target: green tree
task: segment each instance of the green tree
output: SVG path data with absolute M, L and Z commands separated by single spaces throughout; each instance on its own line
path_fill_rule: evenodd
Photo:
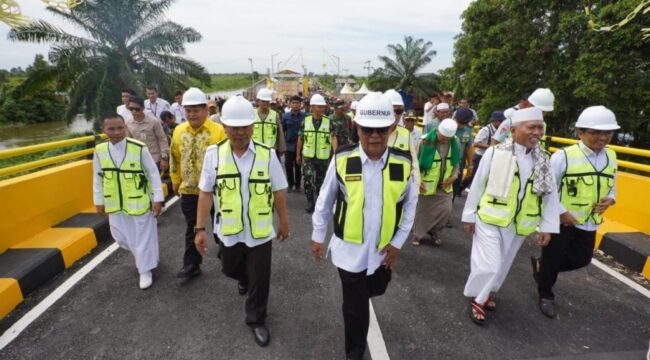
M 66 109 L 66 105 L 64 96 L 56 92 L 54 80 L 43 84 L 37 90 L 29 89 L 30 84 L 28 78 L 35 77 L 41 73 L 51 71 L 52 67 L 44 59 L 43 55 L 38 54 L 35 58 L 34 63 L 26 69 L 27 78 L 16 86 L 9 83 L 2 84 L 0 87 L 0 124 L 5 123 L 35 123 L 62 120 Z
M 83 30 L 85 37 L 67 33 L 58 27 L 41 20 L 12 29 L 8 36 L 11 40 L 53 44 L 48 57 L 54 66 L 47 72 L 41 72 L 38 77 L 30 79 L 32 88 L 54 79 L 58 80 L 60 88 L 69 90 L 70 106 L 65 117 L 70 118 L 82 111 L 88 118 L 97 118 L 98 114 L 113 110 L 118 102 L 120 89 L 127 87 L 142 90 L 146 84 L 157 84 L 163 95 L 170 96 L 175 89 L 187 87 L 189 78 L 199 79 L 203 83 L 208 84 L 210 79 L 204 67 L 185 56 L 185 44 L 200 41 L 201 35 L 191 27 L 185 27 L 167 20 L 164 14 L 175 0 L 87 0 L 68 11 L 53 7 L 46 8 L 51 13 Z
M 422 39 L 415 39 L 411 36 L 405 36 L 404 40 L 404 44 L 391 44 L 387 45 L 388 51 L 392 57 L 386 56 L 379 56 L 379 60 L 382 62 L 383 66 L 374 71 L 369 80 L 369 87 L 376 90 L 385 90 L 391 88 L 406 90 L 410 88 L 414 89 L 420 95 L 427 94 L 437 87 L 437 83 L 438 77 L 433 74 L 420 74 L 419 71 L 425 66 L 431 62 L 432 58 L 436 55 L 436 51 L 432 49 L 433 44 L 430 40 L 426 42 Z
M 464 12 L 462 30 L 455 45 L 453 72 L 458 95 L 469 98 L 473 104 L 478 104 L 479 117 L 484 120 L 491 111 L 504 109 L 515 104 L 520 96 L 539 87 L 548 87 L 555 93 L 555 109 L 546 119 L 552 134 L 565 134 L 583 109 L 592 105 L 605 105 L 614 111 L 624 131 L 635 131 L 637 141 L 645 142 L 642 137 L 647 135 L 647 115 L 650 110 L 650 77 L 649 72 L 650 44 L 639 41 L 640 29 L 648 26 L 648 18 L 629 23 L 615 32 L 596 32 L 589 29 L 583 1 L 573 0 L 487 0 L 472 3 Z M 628 14 L 638 3 L 634 0 L 624 0 L 613 2 L 604 0 L 597 3 L 598 12 L 594 15 L 599 23 L 610 23 Z

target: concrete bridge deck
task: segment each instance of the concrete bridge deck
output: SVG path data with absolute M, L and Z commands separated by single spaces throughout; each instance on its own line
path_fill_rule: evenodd
M 106 259 L 40 316 L 0 352 L 1 359 L 344 359 L 340 283 L 335 267 L 328 262 L 315 263 L 310 254 L 311 218 L 304 211 L 304 194 L 288 193 L 291 237 L 285 243 L 274 242 L 268 325 L 273 339 L 267 348 L 258 348 L 243 321 L 244 297 L 237 295 L 236 282 L 222 275 L 214 243 L 204 260 L 203 275 L 189 282 L 174 278 L 182 260 L 184 221 L 178 204 L 172 205 L 159 221 L 161 260 L 152 288 L 144 292 L 137 287 L 137 274 L 131 254 L 120 249 Z M 539 312 L 528 257 L 540 250 L 529 240 L 521 249 L 503 289 L 497 294 L 498 310 L 489 314 L 488 324 L 481 328 L 472 323 L 467 313 L 468 301 L 461 293 L 469 271 L 470 238 L 461 231 L 459 215 L 463 203 L 461 198 L 455 206 L 452 222 L 455 228 L 444 230 L 442 247 L 424 245 L 418 248 L 405 244 L 386 294 L 372 301 L 388 357 L 392 359 L 642 359 L 647 351 L 650 334 L 650 299 L 593 266 L 560 276 L 556 289 L 559 319 L 548 320 Z M 0 334 L 4 332 L 81 267 L 111 244 L 104 242 L 87 257 L 32 294 L 20 307 L 0 322 Z M 371 352 L 379 359 L 378 347 L 373 341 Z

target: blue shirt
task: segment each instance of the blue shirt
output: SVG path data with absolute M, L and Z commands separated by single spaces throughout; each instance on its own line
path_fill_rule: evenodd
M 303 121 L 305 117 L 305 113 L 300 110 L 297 114 L 292 112 L 285 113 L 283 116 L 282 124 L 285 135 L 286 147 L 286 151 L 295 152 L 300 128 Z

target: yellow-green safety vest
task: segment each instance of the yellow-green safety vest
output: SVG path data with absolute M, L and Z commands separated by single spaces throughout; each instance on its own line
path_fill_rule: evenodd
M 393 142 L 390 146 L 398 149 L 403 151 L 410 152 L 410 132 L 403 126 L 396 126 L 396 134 L 395 138 Z
M 525 189 L 523 198 L 519 202 L 518 197 L 520 187 L 522 185 L 517 165 L 507 200 L 499 199 L 488 195 L 484 192 L 479 203 L 478 216 L 482 222 L 501 227 L 507 227 L 514 221 L 517 235 L 527 236 L 535 232 L 540 222 L 543 206 L 542 197 L 533 192 L 533 187 L 534 171 L 524 184 Z
M 593 211 L 596 205 L 602 199 L 606 197 L 614 185 L 616 170 L 616 153 L 611 149 L 605 148 L 607 159 L 607 164 L 601 171 L 597 171 L 577 144 L 562 149 L 566 160 L 566 171 L 561 180 L 560 191 L 560 200 L 566 210 L 572 214 L 578 224 L 584 224 L 590 219 L 597 225 L 602 223 L 603 219 L 602 214 L 598 214 Z
M 255 113 L 256 119 L 254 125 L 253 134 L 252 139 L 269 147 L 274 148 L 276 143 L 278 130 L 277 127 L 277 113 L 273 110 L 269 109 L 269 112 L 264 120 L 260 119 L 258 112 L 258 109 L 255 109 Z
M 139 141 L 127 137 L 125 156 L 119 168 L 115 164 L 109 152 L 109 141 L 98 144 L 95 148 L 95 152 L 101 167 L 101 171 L 100 175 L 103 180 L 103 185 L 104 205 L 106 213 L 115 213 L 121 211 L 129 215 L 137 216 L 145 214 L 150 210 L 151 204 L 151 200 L 147 176 L 143 169 L 141 159 L 142 149 L 147 146 Z
M 331 144 L 331 138 L 330 121 L 328 117 L 324 116 L 322 117 L 319 129 L 315 129 L 313 122 L 313 117 L 310 115 L 304 119 L 303 140 L 302 154 L 303 158 L 315 158 L 321 160 L 328 160 L 331 154 L 332 147 Z
M 223 236 L 229 236 L 239 234 L 244 230 L 244 222 L 243 199 L 241 189 L 241 174 L 236 164 L 229 140 L 225 140 L 218 144 L 218 161 L 214 191 L 215 196 L 218 200 L 221 229 Z M 273 230 L 273 215 L 272 211 L 274 197 L 269 173 L 270 169 L 270 148 L 254 141 L 255 154 L 248 181 L 249 196 L 248 207 L 248 219 L 251 231 L 251 236 L 255 239 L 264 239 L 269 237 Z
M 378 239 L 363 239 L 363 211 L 365 200 L 364 185 L 359 145 L 349 145 L 338 148 L 335 157 L 336 169 L 339 189 L 336 201 L 334 217 L 334 234 L 345 242 L 360 244 L 367 240 L 374 241 Z M 388 147 L 389 152 L 385 166 L 382 170 L 383 191 L 382 198 L 382 208 L 380 236 L 377 248 L 382 249 L 391 241 L 402 220 L 404 198 L 411 171 L 411 157 L 408 153 Z
M 424 185 L 426 191 L 421 195 L 432 195 L 436 194 L 438 188 L 438 184 L 440 180 L 441 163 L 442 163 L 441 157 L 439 153 L 436 149 L 432 166 L 427 175 L 421 169 L 421 181 Z M 450 148 L 445 160 L 446 165 L 443 180 L 449 178 L 452 174 L 453 168 L 449 154 L 451 150 Z M 450 185 L 442 188 L 445 193 L 451 193 L 454 187 Z M 454 136 L 451 141 L 456 141 Z

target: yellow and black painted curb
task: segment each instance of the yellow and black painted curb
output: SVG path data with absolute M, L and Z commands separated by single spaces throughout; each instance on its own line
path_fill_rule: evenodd
M 608 232 L 602 235 L 602 240 L 598 248 L 606 254 L 611 256 L 617 261 L 629 269 L 643 274 L 646 279 L 650 279 L 650 236 L 642 232 Z
M 4 318 L 32 292 L 88 254 L 97 246 L 98 242 L 111 239 L 109 224 L 107 219 L 95 213 L 81 212 L 24 241 L 17 243 L 0 255 L 0 319 Z M 163 185 L 166 203 L 173 196 L 171 183 L 168 179 Z

